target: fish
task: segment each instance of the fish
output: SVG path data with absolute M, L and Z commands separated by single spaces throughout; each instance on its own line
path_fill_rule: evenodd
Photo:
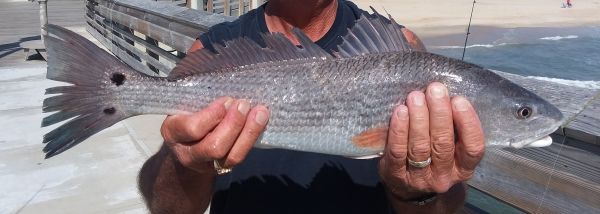
M 412 49 L 397 23 L 375 11 L 361 16 L 347 32 L 337 49 L 329 52 L 316 45 L 299 29 L 292 30 L 299 44 L 295 44 L 280 33 L 264 33 L 262 44 L 243 37 L 214 45 L 214 50 L 204 49 L 190 53 L 178 63 L 167 77 L 153 76 L 138 72 L 81 36 L 62 27 L 50 24 L 45 27 L 49 34 L 46 38 L 48 57 L 47 79 L 69 84 L 47 88 L 42 110 L 50 114 L 42 119 L 42 128 L 62 123 L 42 137 L 46 159 L 64 152 L 102 130 L 124 119 L 138 115 L 153 114 L 173 115 L 188 114 L 201 110 L 218 97 L 228 96 L 237 99 L 247 99 L 252 105 L 263 104 L 270 109 L 270 121 L 254 147 L 261 149 L 275 148 L 359 158 L 373 157 L 382 154 L 386 141 L 392 110 L 404 101 L 409 92 L 419 90 L 424 91 L 429 83 L 438 82 L 445 84 L 451 96 L 464 96 L 475 106 L 484 130 L 486 147 L 507 147 L 548 146 L 553 142 L 548 136 L 561 126 L 563 116 L 559 109 L 532 92 L 478 65 L 432 53 Z

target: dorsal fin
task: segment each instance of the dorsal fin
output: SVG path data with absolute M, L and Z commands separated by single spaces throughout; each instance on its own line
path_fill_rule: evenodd
M 266 62 L 297 59 L 316 58 L 328 59 L 334 57 L 311 41 L 300 29 L 295 28 L 291 30 L 300 43 L 301 47 L 295 45 L 281 33 L 269 33 L 262 35 L 266 47 L 262 47 L 249 38 L 239 38 L 225 42 L 225 46 L 217 43 L 212 44 L 217 54 L 205 48 L 191 53 L 181 61 L 177 65 L 168 76 L 169 79 L 174 80 L 195 74 L 223 69 Z M 393 18 L 387 19 L 372 8 L 373 14 L 362 15 L 351 29 L 342 37 L 343 41 L 338 47 L 338 51 L 333 53 L 334 56 L 342 58 L 377 53 L 412 51 L 411 47 L 401 30 L 402 26 L 396 23 Z
M 301 48 L 295 45 L 281 33 L 270 33 L 262 35 L 266 47 L 262 47 L 251 39 L 245 38 L 239 38 L 225 42 L 225 46 L 217 43 L 213 44 L 216 53 L 206 49 L 202 49 L 191 53 L 177 64 L 167 78 L 174 80 L 182 78 L 190 75 L 222 69 L 273 61 L 313 58 L 334 58 L 328 53 L 310 40 L 300 29 L 295 28 L 291 30 L 300 43 Z
M 384 17 L 371 7 L 374 13 L 368 15 L 362 14 L 355 24 L 347 33 L 343 38 L 343 42 L 338 47 L 338 51 L 333 53 L 336 57 L 350 57 L 376 53 L 396 52 L 400 52 L 404 51 L 409 52 L 413 50 L 407 40 L 402 31 L 403 27 L 396 23 L 392 17 L 388 19 Z

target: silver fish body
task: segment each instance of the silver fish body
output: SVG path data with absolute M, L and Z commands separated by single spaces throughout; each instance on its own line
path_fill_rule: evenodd
M 48 144 L 44 151 L 50 156 L 57 154 L 75 145 L 100 130 L 128 117 L 145 114 L 180 114 L 198 111 L 218 97 L 229 96 L 238 99 L 246 99 L 255 104 L 268 105 L 271 115 L 268 126 L 256 146 L 262 148 L 278 148 L 354 157 L 361 157 L 375 155 L 381 152 L 386 142 L 388 125 L 393 108 L 403 101 L 410 91 L 423 90 L 431 82 L 440 82 L 448 86 L 451 96 L 460 95 L 467 97 L 476 108 L 485 131 L 487 145 L 504 147 L 508 146 L 523 147 L 553 132 L 561 124 L 562 116 L 559 110 L 536 95 L 490 71 L 469 63 L 426 52 L 402 51 L 369 52 L 363 50 L 361 54 L 352 54 L 353 49 L 345 49 L 342 44 L 337 57 L 325 55 L 305 41 L 297 52 L 304 51 L 302 57 L 294 57 L 294 45 L 279 43 L 275 40 L 283 38 L 280 34 L 264 38 L 271 42 L 271 50 L 285 49 L 278 55 L 268 55 L 253 63 L 246 63 L 251 57 L 240 54 L 245 50 L 263 51 L 243 39 L 228 45 L 231 50 L 240 45 L 238 52 L 231 52 L 222 46 L 219 56 L 202 53 L 187 58 L 174 69 L 175 74 L 172 78 L 152 77 L 136 72 L 123 65 L 113 66 L 94 75 L 97 81 L 85 80 L 74 81 L 77 76 L 66 77 L 49 73 L 49 78 L 74 84 L 73 88 L 49 89 L 49 94 L 62 94 L 48 99 L 44 104 L 44 111 L 61 110 L 57 115 L 44 118 L 43 125 L 50 125 L 61 121 L 68 116 L 76 118 L 47 134 L 44 140 Z M 209 68 L 212 56 L 217 66 L 194 72 L 194 61 L 206 61 Z M 67 54 L 68 43 L 48 51 Z M 93 123 L 93 127 L 81 130 L 69 130 L 68 128 Z M 60 56 L 56 61 L 65 62 L 76 56 Z M 227 57 L 232 57 L 232 65 L 222 66 Z M 85 90 L 91 94 L 81 101 Z M 49 44 L 62 42 L 51 38 Z M 376 25 L 372 30 L 378 30 L 382 26 Z M 58 34 L 60 29 L 49 29 Z M 236 54 L 240 63 L 235 64 Z M 87 44 L 73 44 L 83 46 L 87 48 Z M 66 104 L 76 105 L 67 108 Z M 297 35 L 302 41 L 302 35 Z
M 507 146 L 518 141 L 496 137 L 494 132 L 508 130 L 511 123 L 504 123 L 500 118 L 488 116 L 499 116 L 498 111 L 509 110 L 493 107 L 498 104 L 504 106 L 513 104 L 515 113 L 519 106 L 544 106 L 545 102 L 540 98 L 490 71 L 453 59 L 425 52 L 410 52 L 366 55 L 350 58 L 328 60 L 319 58 L 267 63 L 197 74 L 175 81 L 145 76 L 131 76 L 123 87 L 110 87 L 114 94 L 120 94 L 119 99 L 113 101 L 112 106 L 128 115 L 155 114 L 175 114 L 198 111 L 218 97 L 229 96 L 239 99 L 246 99 L 255 104 L 266 104 L 271 112 L 269 126 L 256 146 L 270 148 L 280 148 L 356 157 L 378 154 L 383 148 L 380 142 L 356 142 L 362 133 L 375 129 L 387 130 L 392 110 L 410 91 L 423 90 L 431 82 L 445 83 L 453 95 L 467 96 L 481 115 L 489 146 Z M 557 126 L 561 118 L 540 118 L 536 122 L 547 123 L 549 127 Z M 550 115 L 561 115 L 556 108 L 539 109 Z M 516 95 L 525 97 L 521 102 Z

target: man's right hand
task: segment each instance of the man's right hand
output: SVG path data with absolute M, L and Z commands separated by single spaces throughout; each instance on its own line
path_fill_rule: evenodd
M 269 114 L 268 110 L 265 106 L 259 105 L 253 108 L 246 100 L 235 100 L 228 97 L 224 97 L 216 100 L 203 109 L 193 114 L 168 116 L 163 123 L 161 129 L 161 133 L 166 143 L 182 165 L 200 173 L 208 173 L 215 174 L 215 170 L 213 166 L 213 161 L 217 160 L 222 167 L 230 168 L 242 162 L 257 140 L 265 128 L 268 121 Z

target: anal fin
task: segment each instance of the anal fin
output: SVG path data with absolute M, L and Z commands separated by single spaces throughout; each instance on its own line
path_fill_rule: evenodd
M 388 127 L 374 127 L 376 128 L 371 128 L 356 135 L 352 137 L 352 143 L 356 146 L 360 148 L 379 149 L 383 149 L 387 141 L 388 131 Z

